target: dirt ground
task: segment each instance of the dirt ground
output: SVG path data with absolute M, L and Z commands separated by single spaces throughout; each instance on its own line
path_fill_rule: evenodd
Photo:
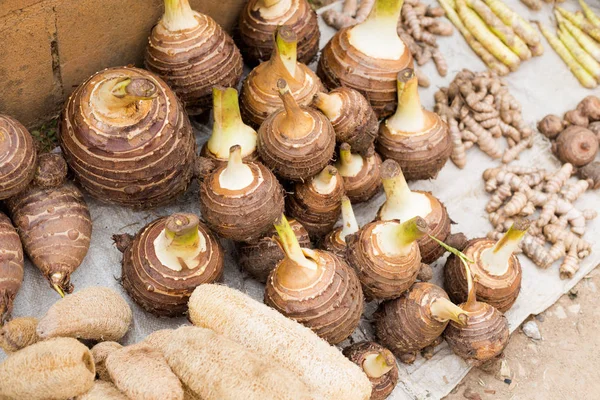
M 600 399 L 600 268 L 596 268 L 568 294 L 563 296 L 559 301 L 543 313 L 529 319 L 536 322 L 542 337 L 539 341 L 525 336 L 521 327 L 514 332 L 505 351 L 504 360 L 495 362 L 487 371 L 473 369 L 445 400 L 485 400 L 489 399 L 502 400 L 596 400 Z

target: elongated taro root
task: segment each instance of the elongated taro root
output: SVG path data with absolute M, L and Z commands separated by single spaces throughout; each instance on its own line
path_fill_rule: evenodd
M 202 214 L 209 227 L 222 237 L 239 241 L 248 241 L 260 238 L 264 234 L 271 229 L 273 223 L 283 211 L 284 205 L 283 190 L 277 179 L 270 170 L 259 162 L 243 162 L 240 145 L 232 146 L 227 165 L 222 166 L 209 175 L 200 185 L 200 206 Z
M 27 129 L 20 123 L 16 120 L 8 116 L 0 114 L 0 201 L 17 194 L 26 188 L 32 180 L 35 173 L 37 154 L 32 137 Z
M 104 287 L 88 287 L 57 301 L 40 320 L 37 326 L 37 334 L 42 339 L 57 337 L 71 337 L 81 339 L 103 341 L 116 341 L 121 339 L 127 332 L 132 321 L 132 310 L 122 297 L 114 290 Z
M 91 389 L 94 383 L 95 370 L 91 353 L 85 345 L 72 338 L 55 338 L 33 344 L 13 354 L 0 364 L 0 398 L 9 399 L 43 400 L 54 399 L 67 399 L 84 394 Z
M 412 286 L 416 280 L 421 267 L 421 257 L 417 240 L 428 232 L 428 225 L 424 218 L 415 217 L 401 224 L 398 220 L 390 221 L 375 221 L 364 226 L 356 233 L 347 237 L 347 260 L 357 273 L 362 285 L 364 293 L 368 299 L 390 299 L 398 297 Z
M 378 131 L 378 119 L 367 99 L 356 90 L 346 87 L 339 87 L 328 93 L 317 92 L 313 101 L 313 105 L 323 112 L 331 122 L 336 135 L 336 139 L 338 143 L 347 143 L 357 152 L 366 155 L 377 137 Z
M 197 115 L 210 108 L 212 87 L 218 85 L 235 88 L 241 79 L 243 71 L 243 63 L 241 55 L 230 36 L 209 16 L 192 10 L 187 0 L 165 0 L 165 13 L 153 29 L 149 38 L 145 61 L 146 68 L 158 74 L 175 92 L 182 101 L 190 115 Z
M 288 83 L 291 95 L 301 106 L 309 106 L 317 92 L 323 89 L 322 85 L 318 77 L 305 65 L 297 61 L 297 37 L 290 27 L 284 26 L 278 28 L 274 36 L 275 44 L 275 50 L 272 54 L 270 60 L 262 63 L 251 71 L 243 83 L 241 94 L 241 110 L 245 121 L 255 128 L 259 127 L 267 117 L 282 107 L 282 100 L 277 96 L 278 80 L 283 79 Z
M 258 132 L 258 152 L 265 165 L 271 169 L 278 176 L 289 180 L 302 181 L 315 175 L 327 165 L 332 157 L 335 149 L 335 135 L 332 125 L 323 114 L 316 110 L 306 107 L 300 107 L 290 92 L 287 82 L 280 78 L 277 82 L 277 88 L 284 105 L 284 108 L 272 113 L 261 126 Z
M 193 214 L 179 213 L 157 219 L 141 229 L 134 238 L 115 235 L 117 242 L 122 243 L 124 239 L 129 239 L 125 243 L 129 244 L 124 250 L 122 265 L 122 285 L 135 302 L 147 311 L 159 316 L 178 316 L 187 312 L 187 303 L 190 295 L 197 286 L 204 283 L 211 283 L 220 279 L 223 273 L 224 259 L 223 251 L 218 241 L 206 226 L 200 223 L 198 217 Z
M 355 233 L 359 230 L 359 227 L 354 214 L 349 197 L 343 196 L 341 202 L 342 226 L 334 229 L 325 236 L 321 244 L 321 248 L 334 254 L 340 258 L 345 260 L 347 247 L 346 244 L 346 237 Z
M 450 237 L 451 221 L 444 205 L 429 192 L 417 191 L 411 191 L 404 177 L 402 170 L 394 160 L 386 160 L 381 167 L 383 184 L 386 195 L 386 201 L 378 211 L 378 218 L 382 220 L 396 220 L 405 221 L 416 216 L 424 217 L 429 227 L 429 234 L 420 238 L 418 242 L 424 264 L 430 264 L 443 255 L 444 251 L 429 235 L 443 241 Z
M 286 256 L 276 267 L 268 278 L 265 289 L 265 303 L 290 318 L 295 320 L 312 329 L 317 335 L 333 344 L 337 344 L 351 335 L 358 325 L 363 309 L 363 296 L 359 281 L 355 273 L 344 260 L 329 252 L 318 250 L 302 249 L 286 218 L 283 216 L 274 224 Z
M 24 273 L 24 260 L 22 244 L 19 235 L 13 226 L 11 220 L 4 214 L 0 211 L 0 327 L 10 315 L 13 307 L 13 302 L 22 284 Z
M 554 148 L 557 156 L 563 163 L 569 163 L 576 167 L 582 167 L 592 162 L 598 153 L 599 147 L 599 142 L 595 134 L 588 129 L 580 126 L 573 125 L 567 128 L 558 135 Z
M 433 284 L 420 282 L 413 285 L 408 292 L 404 293 L 401 297 L 382 303 L 376 313 L 374 326 L 379 342 L 394 352 L 402 362 L 413 363 L 419 351 L 433 343 L 444 331 L 450 320 L 456 321 L 457 324 L 464 324 L 467 318 L 467 313 L 451 302 L 443 289 Z
M 357 342 L 348 347 L 343 350 L 343 354 L 353 362 L 361 367 L 369 379 L 372 385 L 372 392 L 370 400 L 384 400 L 391 394 L 398 382 L 398 367 L 395 359 L 393 355 L 389 350 L 374 342 Z
M 279 26 L 286 26 L 294 32 L 298 38 L 297 49 L 297 58 L 300 63 L 309 64 L 316 55 L 319 49 L 319 42 L 320 34 L 316 12 L 312 8 L 308 1 L 304 0 L 249 0 L 240 14 L 239 23 L 239 45 L 245 61 L 251 65 L 255 65 L 270 58 L 274 49 L 273 35 Z
M 373 147 L 363 156 L 359 154 L 352 153 L 350 145 L 343 143 L 340 147 L 339 158 L 335 165 L 336 168 L 343 179 L 345 193 L 352 202 L 362 202 L 370 199 L 381 190 L 381 159 L 379 155 L 375 153 Z
M 201 150 L 201 155 L 216 161 L 219 164 L 227 162 L 229 158 L 230 148 L 235 145 L 241 146 L 241 154 L 244 159 L 253 160 L 257 158 L 256 150 L 257 134 L 255 130 L 242 121 L 238 100 L 237 90 L 233 88 L 213 87 L 213 114 L 214 120 L 213 129 L 210 137 Z
M 75 398 L 75 400 L 128 400 L 129 398 L 124 394 L 117 389 L 112 383 L 99 380 L 94 382 L 93 388 L 86 393 L 82 395 Z
M 522 275 L 520 263 L 514 252 L 518 247 L 529 227 L 529 220 L 517 220 L 498 242 L 483 238 L 470 240 L 463 252 L 473 263 L 469 262 L 470 270 L 474 277 L 476 294 L 478 299 L 493 306 L 503 313 L 510 309 L 516 300 L 520 291 Z M 458 304 L 467 301 L 467 278 L 465 274 L 465 270 L 459 257 L 451 254 L 448 259 L 444 271 L 444 285 L 451 299 Z
M 371 393 L 371 384 L 361 369 L 343 356 L 339 350 L 318 337 L 312 330 L 286 317 L 275 310 L 234 289 L 222 285 L 206 284 L 198 287 L 191 296 L 189 304 L 189 318 L 194 325 L 211 329 L 240 344 L 276 365 L 291 370 L 308 386 L 312 393 L 321 395 L 324 399 L 369 400 Z
M 68 101 L 63 115 L 60 138 L 60 144 L 69 165 L 82 186 L 95 198 L 129 207 L 146 209 L 169 203 L 186 189 L 193 173 L 195 157 L 195 140 L 190 123 L 174 92 L 160 78 L 149 72 L 136 68 L 124 67 L 107 69 L 97 73 L 77 88 Z
M 397 73 L 407 67 L 413 67 L 413 59 L 410 51 L 398 35 L 397 26 L 403 2 L 402 0 L 376 0 L 367 20 L 357 25 L 339 30 L 327 44 L 322 51 L 317 70 L 318 75 L 329 89 L 346 86 L 357 90 L 369 100 L 378 118 L 386 117 L 392 114 L 396 107 L 396 77 Z
M 52 286 L 59 294 L 69 293 L 74 290 L 69 277 L 82 263 L 88 251 L 92 230 L 92 224 L 88 208 L 82 194 L 76 186 L 65 181 L 67 169 L 64 159 L 58 154 L 46 154 L 40 155 L 33 186 L 6 201 L 12 219 L 19 232 L 25 251 L 33 263 L 43 274 Z
M 341 207 L 341 200 L 344 193 L 343 179 L 338 175 L 338 173 L 334 166 L 328 166 L 316 176 L 305 182 L 296 182 L 293 194 L 287 196 L 286 209 L 288 214 L 300 222 L 308 232 L 311 238 L 318 239 L 330 231 L 337 221 L 340 215 Z
M 123 346 L 117 342 L 111 341 L 104 341 L 106 342 L 101 342 L 92 347 L 91 351 L 94 361 L 96 372 L 98 379 L 103 381 L 112 382 L 112 379 L 106 368 L 105 362 L 107 357 L 113 352 L 122 348 Z
M 259 239 L 251 242 L 239 242 L 237 248 L 238 257 L 237 261 L 240 266 L 251 275 L 260 282 L 265 283 L 269 275 L 279 262 L 285 258 L 285 254 L 279 242 L 276 238 L 277 233 L 274 226 L 269 232 Z M 290 226 L 298 240 L 300 247 L 305 248 L 313 248 L 308 233 L 301 223 L 292 218 L 288 220 Z
M 25 317 L 21 317 L 10 320 L 0 328 L 0 349 L 2 349 L 8 354 L 16 352 L 39 341 L 39 337 L 37 336 L 36 329 L 38 322 L 37 318 Z
M 398 107 L 395 114 L 384 121 L 380 126 L 377 149 L 384 159 L 392 159 L 398 162 L 402 168 L 407 180 L 415 180 L 435 178 L 446 162 L 452 152 L 452 145 L 448 127 L 438 114 L 422 108 L 418 92 L 418 83 L 413 69 L 408 68 L 401 71 L 398 75 Z

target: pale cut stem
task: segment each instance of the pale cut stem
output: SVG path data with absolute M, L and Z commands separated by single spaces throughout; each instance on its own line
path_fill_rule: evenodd
M 461 325 L 465 325 L 468 317 L 467 312 L 447 299 L 442 297 L 438 297 L 431 303 L 430 307 L 430 311 L 433 318 L 440 322 L 445 322 L 451 320 Z
M 313 104 L 326 115 L 329 120 L 334 120 L 340 115 L 340 111 L 342 106 L 342 102 L 339 96 L 328 94 L 322 92 L 318 92 L 313 100 Z
M 341 209 L 343 225 L 339 235 L 339 237 L 343 242 L 347 236 L 356 233 L 359 229 L 357 221 L 354 214 L 350 200 L 347 196 L 343 196 L 341 204 Z
M 411 68 L 407 68 L 399 72 L 397 79 L 398 101 L 398 106 L 394 115 L 387 120 L 386 124 L 390 130 L 408 132 L 421 132 L 425 127 L 425 115 L 422 108 L 418 91 L 418 79 Z
M 369 24 L 390 25 L 390 29 L 393 23 L 393 28 L 397 36 L 397 22 L 399 19 L 404 0 L 375 0 L 375 3 L 364 23 Z
M 239 190 L 248 186 L 253 182 L 254 178 L 251 168 L 243 162 L 241 146 L 235 145 L 231 147 L 227 166 L 221 173 L 219 177 L 219 183 L 223 188 L 231 190 Z
M 465 269 L 465 275 L 467 279 L 467 285 L 468 295 L 467 300 L 464 307 L 467 311 L 477 302 L 476 297 L 476 288 L 474 284 L 473 279 L 470 268 L 468 264 L 466 259 L 462 257 L 459 257 L 460 261 L 462 262 Z
M 275 50 L 272 56 L 280 60 L 291 77 L 295 77 L 297 65 L 297 37 L 294 31 L 290 28 L 286 26 L 282 26 L 277 29 L 275 43 Z
M 132 113 L 135 111 L 135 104 L 139 101 L 152 101 L 157 95 L 157 88 L 155 84 L 146 78 L 118 78 L 103 82 L 98 91 L 99 102 L 97 106 L 99 112 L 105 115 L 112 116 L 119 116 L 123 114 Z
M 280 123 L 280 130 L 283 131 L 286 136 L 295 139 L 303 139 L 311 130 L 313 123 L 312 119 L 307 115 L 305 113 L 293 97 L 285 80 L 279 78 L 277 85 L 279 91 L 279 95 L 284 105 L 285 114 Z
M 530 225 L 529 221 L 525 219 L 526 220 L 519 220 L 514 223 L 493 248 L 489 248 L 483 251 L 480 257 L 483 267 L 490 273 L 494 275 L 503 275 L 508 269 L 509 261 L 511 257 L 526 233 Z
M 363 370 L 368 377 L 371 378 L 377 379 L 389 372 L 393 367 L 393 365 L 389 365 L 386 358 L 383 354 L 379 353 L 371 353 L 366 356 L 362 364 Z
M 336 183 L 334 179 L 337 176 L 338 172 L 336 168 L 332 166 L 328 165 L 315 177 L 313 178 L 311 183 L 313 187 L 318 193 L 323 194 L 329 194 L 335 189 Z
M 167 219 L 164 232 L 168 242 L 167 250 L 177 253 L 186 253 L 197 249 L 200 243 L 199 226 L 199 221 L 198 217 L 192 214 L 173 214 Z
M 353 163 L 353 159 L 350 146 L 345 143 L 340 146 L 340 160 L 342 165 L 350 166 Z
M 258 2 L 260 6 L 264 7 L 265 8 L 269 8 L 279 3 L 282 0 L 259 0 Z
M 397 231 L 396 231 L 398 247 L 403 250 L 408 249 L 416 241 L 424 236 L 428 231 L 428 227 L 426 221 L 421 217 L 418 216 L 399 224 Z
M 410 200 L 412 192 L 409 187 L 401 169 L 398 164 L 394 163 L 393 167 L 397 167 L 387 175 L 387 171 L 382 178 L 382 181 L 386 198 L 386 202 L 385 207 L 389 209 L 399 209 L 404 204 Z M 391 163 L 387 162 L 386 167 Z
M 298 265 L 313 271 L 317 271 L 317 264 L 305 257 L 304 253 L 286 217 L 283 215 L 273 224 L 278 234 L 280 242 L 285 253 L 288 258 Z
M 180 31 L 194 28 L 199 25 L 197 20 L 196 20 L 194 12 L 191 8 L 188 0 L 165 0 L 165 12 L 162 19 L 163 23 L 169 31 Z

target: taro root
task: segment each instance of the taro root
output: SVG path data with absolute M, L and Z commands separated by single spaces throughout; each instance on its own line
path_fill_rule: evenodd
M 373 147 L 363 156 L 359 154 L 352 153 L 350 147 L 347 143 L 343 143 L 340 147 L 340 156 L 335 166 L 343 179 L 345 192 L 352 202 L 362 202 L 370 199 L 381 190 L 381 159 L 379 155 L 375 153 Z
M 297 57 L 299 62 L 307 64 L 315 57 L 319 49 L 319 42 L 320 34 L 316 12 L 312 8 L 308 1 L 304 0 L 249 0 L 240 14 L 239 23 L 239 39 L 238 43 L 246 63 L 254 65 L 267 60 L 271 57 L 273 50 L 273 35 L 278 26 L 288 26 L 299 38 L 297 46 Z
M 137 68 L 124 67 L 106 69 L 94 75 L 76 89 L 69 99 L 62 120 L 60 143 L 68 163 L 83 187 L 93 196 L 101 200 L 129 207 L 146 209 L 165 204 L 173 200 L 186 189 L 193 175 L 195 156 L 195 138 L 189 121 L 175 94 L 162 80 L 151 73 Z
M 336 135 L 336 139 L 338 143 L 347 143 L 357 152 L 366 155 L 369 150 L 372 146 L 378 134 L 378 119 L 368 101 L 356 90 L 346 87 L 340 87 L 333 90 L 328 94 L 320 92 L 317 93 L 313 101 L 313 105 L 323 112 L 331 122 Z
M 452 151 L 452 145 L 447 124 L 435 113 L 422 108 L 418 92 L 418 82 L 413 69 L 407 68 L 398 73 L 398 107 L 394 115 L 382 122 L 380 126 L 377 144 L 377 150 L 384 159 L 392 159 L 398 162 L 402 168 L 407 180 L 417 180 L 435 178 L 448 159 Z
M 355 270 L 362 284 L 365 296 L 370 299 L 390 299 L 398 297 L 412 286 L 416 279 L 421 267 L 421 257 L 417 240 L 426 234 L 428 230 L 427 222 L 422 217 L 415 217 L 401 224 L 398 220 L 391 221 L 375 221 L 364 226 L 356 233 L 347 238 L 347 261 Z
M 274 36 L 275 44 L 275 50 L 272 54 L 270 60 L 262 63 L 251 71 L 243 83 L 241 94 L 241 109 L 244 120 L 256 129 L 272 114 L 283 107 L 282 99 L 277 96 L 278 80 L 283 78 L 288 84 L 291 95 L 301 106 L 309 106 L 315 94 L 322 89 L 322 85 L 318 77 L 305 65 L 297 61 L 297 37 L 290 27 L 284 26 L 278 28 Z
M 259 162 L 243 162 L 241 154 L 241 147 L 237 145 L 231 148 L 228 163 L 218 168 L 205 179 L 200 186 L 200 206 L 202 214 L 208 226 L 222 237 L 238 241 L 248 241 L 260 238 L 264 234 L 271 229 L 273 223 L 283 211 L 284 207 L 283 189 L 271 171 Z
M 286 256 L 271 273 L 266 284 L 264 302 L 284 315 L 310 328 L 319 336 L 332 344 L 337 344 L 350 336 L 358 325 L 363 309 L 363 295 L 360 283 L 355 273 L 344 261 L 333 254 L 325 251 L 301 248 L 296 237 L 284 216 L 274 224 Z
M 537 127 L 540 132 L 549 139 L 553 139 L 557 137 L 565 128 L 566 124 L 561 118 L 555 115 L 551 114 L 546 116 L 540 121 L 538 123 Z
M 60 154 L 46 154 L 40 155 L 33 186 L 6 201 L 12 219 L 19 233 L 25 251 L 31 261 L 43 274 L 58 294 L 71 293 L 73 289 L 69 276 L 82 264 L 89 248 L 92 229 L 92 224 L 88 208 L 83 196 L 79 189 L 71 183 L 65 181 L 68 167 Z
M 147 69 L 154 72 L 164 79 L 181 100 L 190 115 L 198 115 L 210 108 L 212 87 L 218 85 L 235 88 L 241 79 L 243 71 L 243 63 L 241 55 L 230 36 L 209 16 L 192 10 L 187 0 L 165 0 L 165 13 L 152 30 L 146 51 L 145 64 Z
M 238 259 L 238 264 L 253 277 L 260 282 L 265 283 L 269 275 L 279 262 L 285 258 L 285 254 L 280 244 L 276 238 L 276 231 L 273 227 L 266 235 L 257 240 L 249 242 L 240 242 L 237 247 Z M 308 233 L 301 223 L 293 219 L 289 219 L 288 221 L 299 243 L 301 248 L 313 248 Z
M 580 169 L 579 172 L 580 177 L 588 181 L 590 188 L 595 189 L 600 189 L 600 161 L 595 161 Z
M 570 163 L 575 167 L 581 167 L 591 162 L 595 159 L 599 146 L 598 140 L 593 132 L 588 129 L 578 126 L 571 126 L 566 129 L 557 137 L 555 145 L 555 151 L 558 158 L 564 163 Z
M 272 113 L 261 126 L 258 132 L 258 152 L 265 165 L 271 169 L 277 175 L 285 179 L 296 181 L 302 181 L 315 175 L 327 165 L 332 157 L 335 149 L 335 135 L 331 124 L 323 114 L 316 110 L 306 107 L 300 107 L 293 97 L 285 80 L 281 79 L 276 83 L 284 108 Z
M 450 236 L 451 226 L 451 221 L 444 205 L 429 192 L 417 191 L 410 191 L 402 170 L 394 160 L 386 160 L 381 167 L 383 184 L 386 195 L 386 201 L 378 211 L 378 218 L 382 220 L 396 220 L 405 221 L 416 216 L 424 217 L 429 227 L 429 234 L 440 240 L 444 241 Z M 427 234 L 418 241 L 422 258 L 424 263 L 430 264 L 443 255 L 445 251 Z
M 13 307 L 13 302 L 21 286 L 24 275 L 24 260 L 22 244 L 18 234 L 11 221 L 6 215 L 0 212 L 0 326 L 10 317 Z
M 384 347 L 374 342 L 356 342 L 343 350 L 343 354 L 353 362 L 361 367 L 369 379 L 372 385 L 372 391 L 370 400 L 383 400 L 387 398 L 394 389 L 398 381 L 398 367 L 395 359 L 392 353 Z
M 316 239 L 320 238 L 332 230 L 340 215 L 341 209 L 341 202 L 344 191 L 343 180 L 338 174 L 337 170 L 332 166 L 328 166 L 317 175 L 305 182 L 296 182 L 293 193 L 287 197 L 286 206 L 287 213 L 301 223 L 308 232 L 312 239 Z
M 0 114 L 0 200 L 8 198 L 26 189 L 35 174 L 37 153 L 34 144 L 33 139 L 27 129 L 20 123 L 16 120 L 8 116 Z
M 375 0 L 375 3 L 367 19 L 360 24 L 339 30 L 327 44 L 322 51 L 317 70 L 317 73 L 327 88 L 332 89 L 343 86 L 355 89 L 368 99 L 378 117 L 383 118 L 392 114 L 396 107 L 396 74 L 405 68 L 413 66 L 413 58 L 408 48 L 399 37 L 397 31 L 397 26 L 403 2 L 402 0 Z
M 230 148 L 235 145 L 241 146 L 241 154 L 244 159 L 249 160 L 253 160 L 257 158 L 256 150 L 257 134 L 255 130 L 243 122 L 240 113 L 237 90 L 234 88 L 213 87 L 213 129 L 210 137 L 201 150 L 201 155 L 210 159 L 219 164 L 227 163 L 229 158 Z
M 349 197 L 343 196 L 341 202 L 342 226 L 334 229 L 325 236 L 321 244 L 321 248 L 334 254 L 344 260 L 346 256 L 346 237 L 355 233 L 359 230 L 359 227 L 354 214 Z
M 463 324 L 466 320 L 467 316 L 465 312 L 450 301 L 445 291 L 441 288 L 433 284 L 420 282 L 413 285 L 408 292 L 404 293 L 401 297 L 382 303 L 375 315 L 375 331 L 379 342 L 391 350 L 405 363 L 412 363 L 416 358 L 417 353 L 434 342 L 444 331 L 450 320 L 454 321 L 458 324 Z
M 141 229 L 134 238 L 118 235 L 113 236 L 119 245 L 127 238 L 129 243 L 124 250 L 122 265 L 122 285 L 135 302 L 147 311 L 158 316 L 179 316 L 187 312 L 187 302 L 193 291 L 198 285 L 218 281 L 222 275 L 224 263 L 223 251 L 217 239 L 199 220 L 195 215 L 179 213 L 157 219 Z
M 513 253 L 518 247 L 529 226 L 529 220 L 519 220 L 508 230 L 498 242 L 483 238 L 475 239 L 470 241 L 462 252 L 473 262 L 469 262 L 469 266 L 474 278 L 476 294 L 478 299 L 493 306 L 503 313 L 510 309 L 516 300 L 520 290 L 522 275 L 521 267 L 518 258 Z M 467 278 L 465 274 L 465 270 L 459 257 L 455 255 L 450 255 L 444 269 L 444 285 L 451 299 L 456 303 L 464 303 L 467 299 Z

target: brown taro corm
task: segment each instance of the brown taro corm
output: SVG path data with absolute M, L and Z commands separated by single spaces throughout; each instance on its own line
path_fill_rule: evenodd
M 13 306 L 13 302 L 22 284 L 24 273 L 24 258 L 22 245 L 18 234 L 10 219 L 0 211 L 0 326 L 10 316 Z
M 398 372 L 398 367 L 394 355 L 386 348 L 374 342 L 356 342 L 343 350 L 343 354 L 353 362 L 361 367 L 371 382 L 372 388 L 372 392 L 370 400 L 383 400 L 387 398 L 395 388 L 399 379 Z
M 558 135 L 554 146 L 557 157 L 564 163 L 570 163 L 575 167 L 582 167 L 590 163 L 595 159 L 599 149 L 599 143 L 598 139 L 594 133 L 588 129 L 574 125 L 567 128 Z
M 339 158 L 335 165 L 343 179 L 344 185 L 345 193 L 353 203 L 368 201 L 380 191 L 382 186 L 381 173 L 381 157 L 375 152 L 373 146 L 363 155 L 351 152 L 351 147 L 346 143 L 342 143 L 339 148 Z
M 34 144 L 33 139 L 27 129 L 15 119 L 5 115 L 0 114 L 0 200 L 6 199 L 24 190 L 29 184 L 33 178 L 36 168 L 37 153 Z

